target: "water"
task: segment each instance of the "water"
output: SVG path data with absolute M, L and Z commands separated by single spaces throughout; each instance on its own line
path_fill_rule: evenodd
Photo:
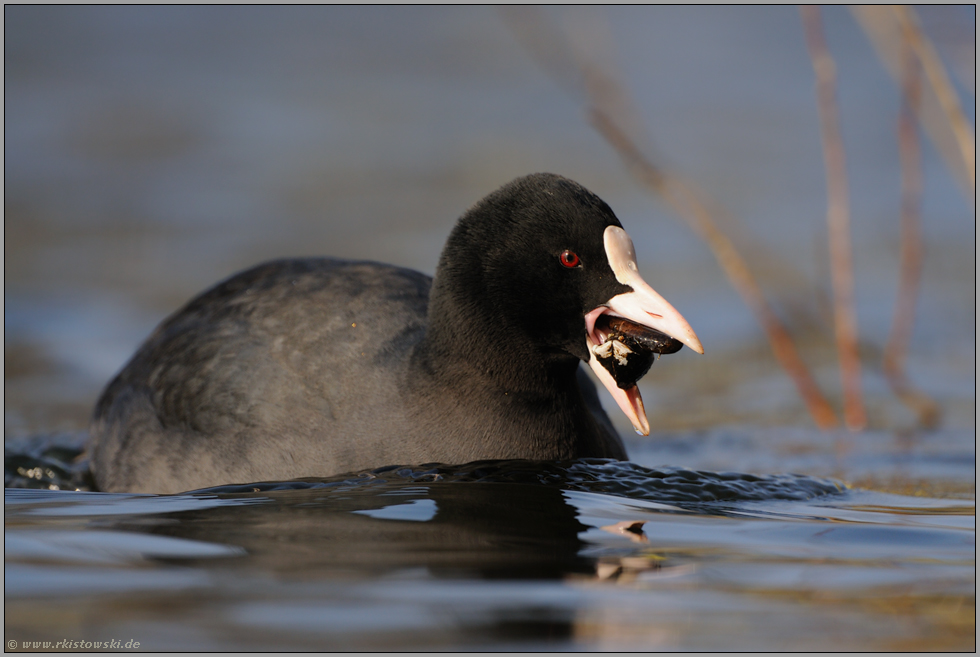
M 39 487 L 5 490 L 5 582 L 7 637 L 22 640 L 137 640 L 145 649 L 492 650 L 970 650 L 975 644 L 975 513 L 971 435 L 949 431 L 929 437 L 927 451 L 876 435 L 846 438 L 852 445 L 834 450 L 821 432 L 798 432 L 781 440 L 797 453 L 782 459 L 857 481 L 873 471 L 877 490 L 847 487 L 842 479 L 804 475 L 755 475 L 640 464 L 673 453 L 673 461 L 706 462 L 722 457 L 739 466 L 767 454 L 776 432 L 720 431 L 665 437 L 654 450 L 631 444 L 632 463 L 593 459 L 556 463 L 512 461 L 383 468 L 327 478 L 234 485 L 164 496 L 49 490 L 85 483 L 84 461 L 73 461 L 80 439 L 66 436 L 11 445 L 6 459 L 8 482 Z M 38 469 L 49 479 L 23 480 Z
M 319 480 L 223 487 L 168 496 L 11 489 L 6 490 L 6 637 L 54 642 L 68 638 L 138 640 L 145 649 L 546 650 L 849 650 L 968 649 L 974 643 L 975 504 L 969 500 L 942 500 L 844 488 L 838 481 L 803 476 L 757 477 L 594 461 L 553 464 L 486 462 L 466 467 L 393 468 Z
M 487 8 L 5 7 L 5 179 L 4 250 L 5 628 L 8 641 L 139 641 L 141 649 L 412 649 L 975 650 L 975 215 L 932 145 L 923 144 L 925 269 L 909 361 L 910 379 L 942 407 L 941 427 L 924 432 L 889 390 L 879 368 L 897 287 L 899 187 L 896 89 L 846 9 L 825 9 L 828 42 L 837 60 L 852 206 L 858 315 L 871 430 L 858 434 L 816 431 L 754 322 L 701 243 L 629 177 L 611 149 L 587 125 L 582 107 L 528 58 L 496 12 Z M 632 464 L 581 463 L 423 466 L 291 484 L 276 481 L 165 497 L 92 493 L 84 461 L 76 461 L 98 392 L 159 321 L 198 291 L 237 270 L 274 257 L 323 254 L 396 263 L 431 273 L 455 217 L 501 183 L 532 171 L 562 172 L 608 201 L 633 237 L 642 273 L 693 325 L 707 350 L 700 358 L 687 350 L 659 359 L 641 384 L 654 436 L 627 444 Z M 591 27 L 590 53 L 617 66 L 662 163 L 707 189 L 831 402 L 839 408 L 839 381 L 829 319 L 823 162 L 810 66 L 795 8 L 618 7 L 605 11 L 548 10 L 558 24 Z M 973 118 L 974 12 L 949 7 L 921 10 Z M 624 437 L 630 424 L 602 397 Z

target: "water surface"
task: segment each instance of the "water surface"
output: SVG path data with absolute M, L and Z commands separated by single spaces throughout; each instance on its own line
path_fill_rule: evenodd
M 975 507 L 969 469 L 952 449 L 934 459 L 932 473 L 945 467 L 941 499 L 923 496 L 922 479 L 903 469 L 894 452 L 853 459 L 811 455 L 811 467 L 861 475 L 870 457 L 875 472 L 894 475 L 881 489 L 903 482 L 910 495 L 848 487 L 840 479 L 802 475 L 754 475 L 589 459 L 557 463 L 509 461 L 463 465 L 393 466 L 327 478 L 224 486 L 176 495 L 153 496 L 26 488 L 5 490 L 7 636 L 55 642 L 66 637 L 136 639 L 146 649 L 529 650 L 970 650 L 975 644 Z M 707 460 L 718 451 L 713 442 L 753 445 L 750 436 L 720 432 L 688 439 L 687 460 Z M 59 456 L 71 453 L 63 440 L 36 461 L 52 475 Z M 71 486 L 71 480 L 36 481 L 37 486 Z M 967 449 L 962 436 L 947 436 L 946 444 Z M 19 476 L 30 472 L 27 453 L 21 455 Z M 19 473 L 8 453 L 8 475 Z M 638 458 L 658 456 L 637 448 Z

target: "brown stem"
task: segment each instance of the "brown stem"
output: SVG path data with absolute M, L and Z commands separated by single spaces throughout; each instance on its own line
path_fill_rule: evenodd
M 644 143 L 642 122 L 637 119 L 625 88 L 572 43 L 543 16 L 540 10 L 528 7 L 510 7 L 503 10 L 503 16 L 515 34 L 555 80 L 576 96 L 582 97 L 589 108 L 591 123 L 617 152 L 637 179 L 668 202 L 696 234 L 704 240 L 733 286 L 753 313 L 767 335 L 773 353 L 794 382 L 816 425 L 824 430 L 838 426 L 838 420 L 832 407 L 822 394 L 779 319 L 770 307 L 747 265 L 732 243 L 717 226 L 702 194 L 691 185 L 657 166 L 642 153 L 638 143 Z
M 975 163 L 975 136 L 962 110 L 959 100 L 942 62 L 931 43 L 922 33 L 915 18 L 912 8 L 900 5 L 895 7 L 903 33 L 904 41 L 912 49 L 921 65 L 927 80 L 934 91 L 940 105 L 955 136 L 955 140 L 968 175 L 968 179 L 972 184 L 971 190 L 975 193 L 976 168 Z
M 914 117 L 921 98 L 921 71 L 910 39 L 907 35 L 905 43 L 903 81 L 903 100 L 898 125 L 898 137 L 902 179 L 900 277 L 898 294 L 890 333 L 884 349 L 883 368 L 890 386 L 897 397 L 918 415 L 919 423 L 926 427 L 936 426 L 939 419 L 939 407 L 933 400 L 913 387 L 906 376 L 905 365 L 911 338 L 922 266 L 921 215 L 922 179 L 920 143 Z
M 744 260 L 727 237 L 718 229 L 696 190 L 684 181 L 666 174 L 647 160 L 635 145 L 602 110 L 593 108 L 591 114 L 592 124 L 619 154 L 633 174 L 644 184 L 663 197 L 688 224 L 706 243 L 736 291 L 754 314 L 768 337 L 773 353 L 792 379 L 818 427 L 828 429 L 838 426 L 838 422 L 832 407 L 823 395 L 795 347 L 788 333 L 769 305 Z
M 890 74 L 901 86 L 904 75 L 906 53 L 910 47 L 921 67 L 922 89 L 920 100 L 915 109 L 919 121 L 943 158 L 954 177 L 964 190 L 967 199 L 975 208 L 976 195 L 975 174 L 975 135 L 941 59 L 930 41 L 920 28 L 913 7 L 898 5 L 852 5 L 851 11 L 871 41 Z
M 828 232 L 834 300 L 834 322 L 843 389 L 845 425 L 852 430 L 862 430 L 867 422 L 862 395 L 857 323 L 854 307 L 852 251 L 851 247 L 848 190 L 843 142 L 841 137 L 836 99 L 836 74 L 834 62 L 826 46 L 818 6 L 800 6 L 808 46 L 816 76 L 816 90 L 824 148 L 828 195 Z

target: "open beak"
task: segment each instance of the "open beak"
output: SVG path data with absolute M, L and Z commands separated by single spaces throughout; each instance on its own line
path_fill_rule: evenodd
M 585 316 L 587 337 L 590 354 L 590 366 L 629 419 L 638 434 L 649 435 L 650 428 L 638 387 L 634 385 L 626 390 L 620 389 L 610 373 L 601 365 L 594 352 L 594 348 L 605 342 L 605 336 L 595 328 L 596 319 L 603 314 L 618 316 L 668 335 L 699 353 L 704 353 L 702 345 L 691 327 L 678 311 L 643 280 L 638 271 L 632 240 L 622 228 L 610 225 L 604 232 L 604 245 L 609 264 L 619 283 L 631 287 L 632 291 L 614 296 L 601 306 L 591 311 Z

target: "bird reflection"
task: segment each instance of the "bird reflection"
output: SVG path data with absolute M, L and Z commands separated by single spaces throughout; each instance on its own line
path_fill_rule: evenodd
M 266 569 L 282 576 L 335 577 L 340 573 L 370 576 L 423 567 L 434 577 L 476 576 L 484 578 L 551 579 L 595 572 L 595 560 L 579 555 L 584 543 L 578 535 L 588 529 L 576 518 L 576 509 L 565 501 L 561 490 L 554 487 L 507 483 L 436 483 L 340 489 L 313 488 L 223 494 L 253 503 L 163 514 L 149 526 L 122 521 L 124 527 L 163 535 L 239 546 L 247 550 L 247 566 L 234 559 L 227 566 Z

